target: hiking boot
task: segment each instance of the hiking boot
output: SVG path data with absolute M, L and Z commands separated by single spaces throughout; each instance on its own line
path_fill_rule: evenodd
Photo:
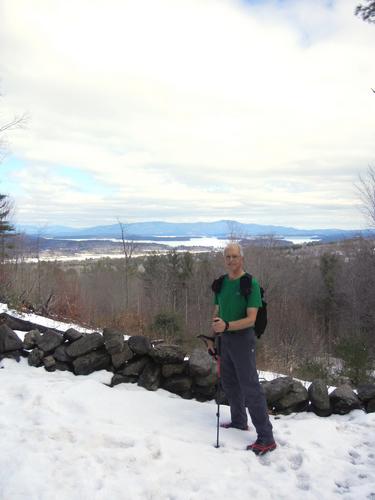
M 265 442 L 265 441 L 261 439 L 257 439 L 253 444 L 248 445 L 246 449 L 249 450 L 253 451 L 257 456 L 261 456 L 276 449 L 277 445 L 274 441 L 269 442 Z
M 220 426 L 222 428 L 228 429 L 229 428 L 233 428 L 246 431 L 249 430 L 249 426 L 248 425 L 244 426 L 239 426 L 235 425 L 231 422 L 224 422 L 226 423 L 221 423 Z

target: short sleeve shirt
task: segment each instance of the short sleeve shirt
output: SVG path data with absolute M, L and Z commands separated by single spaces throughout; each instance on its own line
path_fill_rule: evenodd
M 220 292 L 215 295 L 215 305 L 219 305 L 219 316 L 225 321 L 235 321 L 247 317 L 247 308 L 258 308 L 262 306 L 260 287 L 256 279 L 252 278 L 252 282 L 251 293 L 247 298 L 242 295 L 240 289 L 240 277 L 231 281 L 226 274 L 223 280 Z

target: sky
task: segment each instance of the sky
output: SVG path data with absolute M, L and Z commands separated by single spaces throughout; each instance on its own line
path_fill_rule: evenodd
M 353 14 L 357 0 L 71 0 L 0 0 L 0 125 L 25 112 L 28 116 L 26 125 L 3 136 L 10 151 L 0 165 L 0 192 L 11 195 L 15 206 L 14 221 L 19 224 L 87 226 L 153 220 L 188 222 L 233 219 L 241 222 L 293 226 L 300 228 L 366 228 L 355 184 L 375 160 L 375 87 L 375 26 L 364 22 Z
M 0 498 L 16 500 L 216 500 L 227 498 L 235 500 L 251 499 L 272 500 L 373 500 L 375 496 L 375 414 L 357 410 L 345 415 L 332 415 L 323 419 L 310 412 L 270 416 L 278 448 L 270 454 L 260 458 L 244 448 L 257 438 L 252 424 L 247 432 L 235 429 L 220 429 L 219 440 L 220 447 L 216 448 L 216 405 L 214 401 L 202 403 L 181 398 L 162 389 L 149 391 L 134 384 L 121 384 L 109 388 L 113 373 L 102 370 L 83 377 L 64 371 L 47 372 L 42 368 L 30 367 L 24 357 L 19 363 L 12 359 L 0 360 L 0 418 L 1 440 L 0 469 Z M 64 331 L 71 327 L 86 331 L 78 326 L 60 322 L 34 315 L 21 315 L 25 319 Z M 220 405 L 220 423 L 230 420 L 229 407 Z M 260 371 L 260 377 L 271 380 L 278 375 Z M 15 313 L 0 303 L 0 312 Z M 26 332 L 16 332 L 22 340 Z

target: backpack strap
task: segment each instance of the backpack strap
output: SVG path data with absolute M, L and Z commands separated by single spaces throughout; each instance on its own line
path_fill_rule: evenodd
M 220 292 L 224 278 L 225 278 L 226 274 L 222 275 L 218 278 L 214 280 L 211 286 L 212 291 L 216 294 L 220 293 Z
M 251 294 L 252 286 L 252 275 L 248 273 L 245 273 L 240 279 L 240 290 L 242 295 L 246 298 Z

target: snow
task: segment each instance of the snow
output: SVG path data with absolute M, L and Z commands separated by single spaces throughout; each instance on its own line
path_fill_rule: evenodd
M 197 500 L 248 499 L 299 500 L 340 498 L 346 500 L 375 499 L 375 415 L 356 410 L 347 415 L 321 418 L 309 413 L 271 417 L 278 448 L 271 454 L 259 458 L 244 448 L 256 438 L 253 427 L 247 432 L 231 429 L 220 429 L 220 448 L 216 449 L 216 406 L 214 402 L 200 403 L 194 400 L 186 400 L 162 390 L 151 392 L 132 384 L 123 384 L 110 388 L 111 373 L 102 371 L 86 376 L 76 376 L 68 372 L 47 372 L 41 368 L 29 367 L 25 358 L 18 363 L 10 358 L 0 361 L 0 500 Z M 221 421 L 229 420 L 229 408 L 221 406 Z

